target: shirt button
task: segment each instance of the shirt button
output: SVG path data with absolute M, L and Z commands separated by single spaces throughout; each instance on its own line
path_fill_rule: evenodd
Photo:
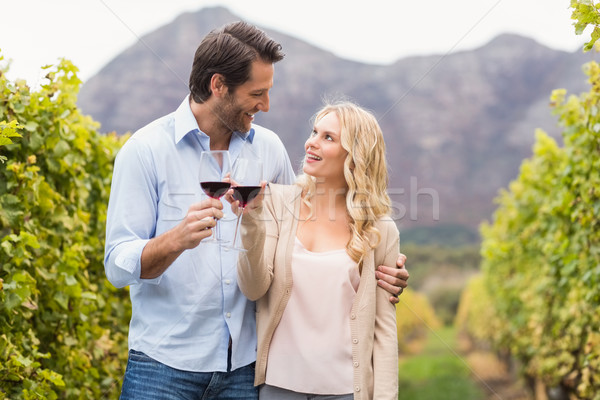
M 223 282 L 227 285 L 228 285 L 232 282 L 228 279 L 227 279 Z
M 229 312 L 227 312 L 226 315 L 227 318 L 230 318 L 231 317 L 231 313 Z

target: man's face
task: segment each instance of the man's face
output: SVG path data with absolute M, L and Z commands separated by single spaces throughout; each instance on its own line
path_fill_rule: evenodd
M 274 68 L 273 64 L 267 63 L 260 61 L 254 61 L 251 68 L 250 79 L 240 86 L 236 88 L 234 92 L 229 91 L 220 101 L 216 103 L 214 110 L 221 123 L 231 131 L 236 131 L 244 133 L 249 131 L 254 118 L 254 114 L 260 111 L 267 113 L 270 107 L 269 100 L 269 91 L 273 85 L 273 80 Z

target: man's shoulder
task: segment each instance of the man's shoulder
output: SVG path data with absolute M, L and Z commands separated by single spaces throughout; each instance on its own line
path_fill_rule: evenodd
M 171 113 L 158 118 L 150 122 L 133 133 L 132 137 L 136 137 L 143 138 L 146 140 L 150 140 L 156 137 L 164 137 L 165 132 L 173 131 L 174 127 L 174 122 L 173 113 Z
M 276 133 L 272 130 L 262 125 L 261 125 L 254 123 L 252 125 L 252 130 L 253 128 L 255 132 L 255 136 L 256 134 L 265 135 L 273 135 L 277 137 L 278 137 Z
M 167 115 L 163 116 L 156 119 L 134 132 L 126 143 L 128 146 L 137 145 L 152 147 L 159 147 L 164 146 L 165 141 L 173 141 L 174 131 L 174 121 L 172 113 Z
M 260 145 L 269 146 L 283 146 L 281 139 L 275 132 L 261 125 L 253 124 L 252 126 L 254 133 L 253 144 L 255 143 Z

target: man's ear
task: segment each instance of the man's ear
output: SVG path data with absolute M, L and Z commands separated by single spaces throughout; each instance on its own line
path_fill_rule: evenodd
M 217 97 L 223 97 L 227 92 L 227 86 L 226 86 L 224 77 L 220 74 L 216 73 L 212 75 L 211 80 L 211 92 Z

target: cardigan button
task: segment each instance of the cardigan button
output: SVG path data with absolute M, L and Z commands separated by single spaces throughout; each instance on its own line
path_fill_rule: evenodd
M 351 315 L 351 319 L 354 320 L 356 317 L 355 313 L 352 313 Z
M 356 369 L 359 365 L 359 362 L 354 362 L 353 364 Z
M 358 343 L 358 339 L 354 338 L 356 339 L 353 339 L 353 343 L 356 344 Z
M 360 387 L 359 386 L 355 386 L 355 390 L 356 392 L 360 392 Z

